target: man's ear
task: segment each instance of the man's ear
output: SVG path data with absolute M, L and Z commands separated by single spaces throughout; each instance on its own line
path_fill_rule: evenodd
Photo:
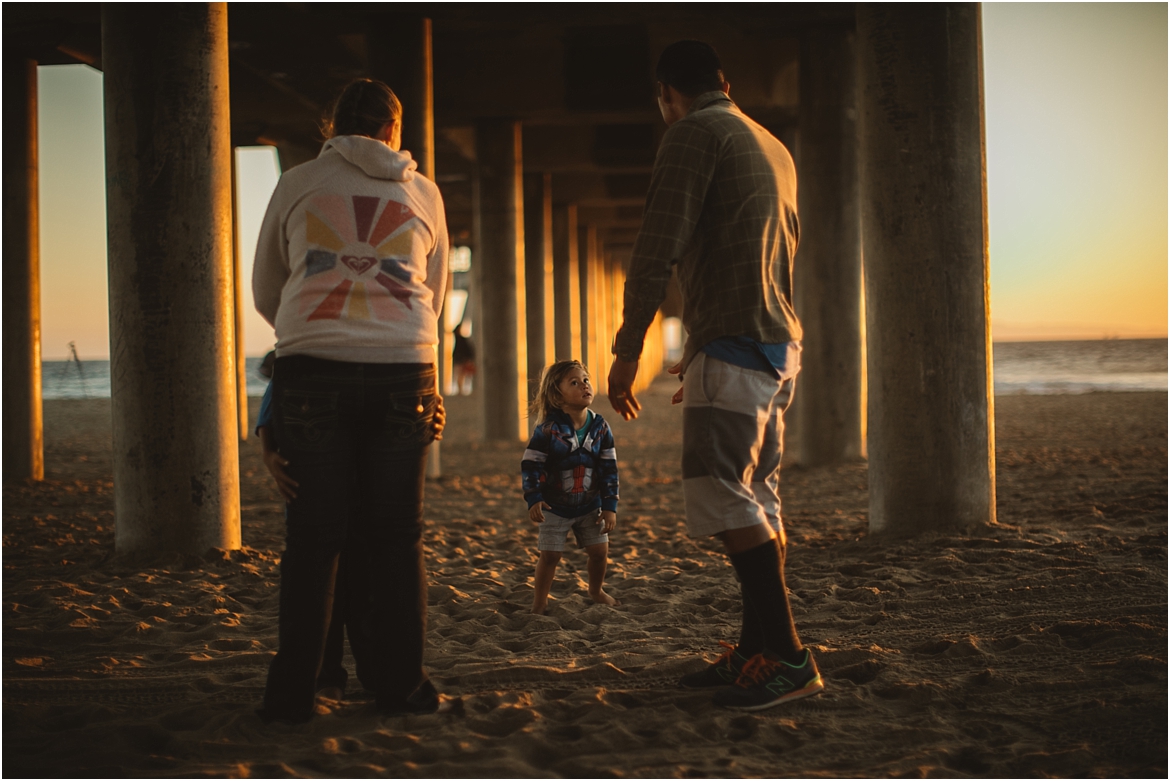
M 726 95 L 729 95 L 730 87 L 730 82 L 724 81 L 721 87 L 722 92 Z

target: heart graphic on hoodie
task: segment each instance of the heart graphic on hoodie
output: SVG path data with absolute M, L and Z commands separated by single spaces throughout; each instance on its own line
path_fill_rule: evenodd
M 361 275 L 376 265 L 378 261 L 375 257 L 369 256 L 342 255 L 341 261 L 358 275 Z
M 402 320 L 414 309 L 411 261 L 418 249 L 415 228 L 408 225 L 418 217 L 408 205 L 395 200 L 363 195 L 344 196 L 330 191 L 313 198 L 305 215 L 305 239 L 308 246 L 304 258 L 304 279 L 312 281 L 306 284 L 302 310 L 308 321 L 327 319 L 351 319 Z

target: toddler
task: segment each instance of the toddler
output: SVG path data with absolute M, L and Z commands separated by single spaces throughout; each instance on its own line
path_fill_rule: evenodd
M 607 565 L 608 535 L 615 527 L 618 498 L 618 472 L 612 432 L 603 417 L 589 409 L 594 397 L 587 370 L 577 360 L 566 360 L 547 367 L 531 412 L 539 421 L 522 459 L 523 489 L 531 520 L 540 524 L 538 546 L 540 553 L 535 572 L 533 613 L 545 614 L 550 587 L 571 529 L 578 545 L 586 549 L 589 593 L 594 602 L 612 606 L 620 603 L 602 590 Z

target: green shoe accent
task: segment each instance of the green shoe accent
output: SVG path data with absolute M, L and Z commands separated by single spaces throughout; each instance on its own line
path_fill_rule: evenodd
M 715 694 L 715 704 L 738 710 L 753 711 L 766 709 L 777 705 L 818 694 L 824 690 L 824 684 L 810 651 L 805 649 L 804 661 L 799 665 L 793 665 L 770 654 L 763 653 L 753 656 L 745 665 L 734 685 Z

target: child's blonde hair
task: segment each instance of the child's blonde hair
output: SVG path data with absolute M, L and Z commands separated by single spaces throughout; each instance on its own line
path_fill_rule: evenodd
M 550 418 L 554 410 L 560 410 L 564 401 L 559 389 L 559 383 L 574 369 L 580 369 L 588 378 L 589 372 L 578 360 L 566 360 L 557 362 L 545 368 L 541 380 L 539 390 L 531 405 L 530 414 L 542 422 Z

